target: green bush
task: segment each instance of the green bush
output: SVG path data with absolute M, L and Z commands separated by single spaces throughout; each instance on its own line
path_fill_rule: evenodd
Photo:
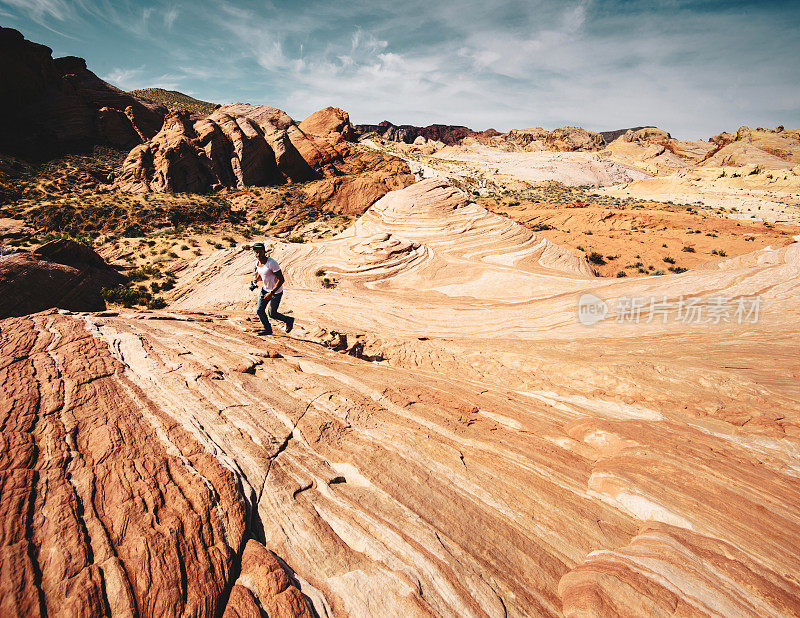
M 617 271 L 616 277 L 619 278 L 627 277 L 627 273 L 623 270 L 622 270 L 618 272 Z
M 604 260 L 603 255 L 598 252 L 594 251 L 589 254 L 588 259 L 591 263 L 598 265 L 602 265 L 606 263 L 605 258 Z

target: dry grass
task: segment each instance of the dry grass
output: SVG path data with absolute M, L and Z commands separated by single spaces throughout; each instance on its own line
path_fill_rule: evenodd
M 800 234 L 800 226 L 731 219 L 697 205 L 687 206 L 592 195 L 590 191 L 552 184 L 519 191 L 506 191 L 475 199 L 483 206 L 529 227 L 545 238 L 592 258 L 593 264 L 603 276 L 642 276 L 678 272 L 697 267 L 700 263 L 721 257 L 742 255 L 768 246 L 782 246 L 792 242 L 792 236 Z

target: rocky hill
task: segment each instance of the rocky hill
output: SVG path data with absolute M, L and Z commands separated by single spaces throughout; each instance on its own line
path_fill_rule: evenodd
M 401 188 L 414 181 L 406 164 L 397 157 L 354 148 L 354 132 L 347 113 L 331 106 L 313 114 L 298 124 L 284 112 L 273 107 L 238 103 L 220 107 L 207 117 L 197 119 L 184 112 L 172 111 L 167 116 L 162 130 L 149 141 L 134 148 L 127 157 L 114 184 L 117 189 L 129 192 L 181 192 L 206 193 L 223 189 L 268 186 L 321 181 L 304 187 L 309 205 L 327 204 L 327 208 L 342 212 L 361 212 L 389 190 Z
M 425 140 L 439 141 L 447 145 L 458 144 L 464 137 L 475 137 L 479 133 L 465 126 L 434 124 L 423 127 L 411 125 L 395 125 L 389 121 L 384 121 L 376 125 L 361 124 L 355 126 L 356 131 L 363 134 L 372 132 L 388 140 L 412 144 L 417 138 L 421 137 Z
M 140 100 L 101 80 L 87 68 L 85 60 L 76 57 L 52 58 L 52 50 L 45 46 L 25 40 L 21 33 L 9 28 L 0 28 L 0 81 L 5 88 L 0 102 L 0 152 L 37 160 L 45 160 L 64 153 L 84 150 L 96 144 L 128 149 L 152 137 L 161 127 L 167 110 L 163 106 Z
M 169 109 L 174 109 L 191 111 L 203 115 L 209 115 L 221 105 L 197 99 L 177 91 L 161 89 L 162 88 L 144 88 L 146 89 L 131 90 L 130 94 L 142 100 L 161 105 Z
M 607 144 L 612 142 L 629 131 L 635 132 L 643 129 L 650 128 L 656 128 L 652 125 L 648 125 L 646 126 L 633 127 L 625 129 L 620 129 L 608 131 L 603 131 L 597 132 L 602 136 L 605 143 Z

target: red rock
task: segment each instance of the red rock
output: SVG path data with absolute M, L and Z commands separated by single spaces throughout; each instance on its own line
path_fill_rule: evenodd
M 262 608 L 266 611 L 269 616 L 277 618 L 304 617 L 311 618 L 312 615 L 308 609 L 299 590 L 291 584 L 289 577 L 273 554 L 266 549 L 263 545 L 251 539 L 246 544 L 241 561 L 241 572 L 238 583 L 245 583 L 256 595 Z
M 132 149 L 115 184 L 119 189 L 132 192 L 155 191 L 206 192 L 222 188 L 270 185 L 316 180 L 302 188 L 310 207 L 324 205 L 327 210 L 346 213 L 362 212 L 388 191 L 405 187 L 414 181 L 407 164 L 398 158 L 380 153 L 356 151 L 348 141 L 353 133 L 347 113 L 336 108 L 327 108 L 312 115 L 303 122 L 307 132 L 298 127 L 288 115 L 274 107 L 239 104 L 222 106 L 209 116 L 193 122 L 187 114 L 175 111 L 168 114 L 161 131 L 150 141 Z
M 100 292 L 101 288 L 115 286 L 125 281 L 124 277 L 104 262 L 100 256 L 88 247 L 69 240 L 58 240 L 44 245 L 32 253 L 22 252 L 0 259 L 0 318 L 29 314 L 53 307 L 76 311 L 98 311 L 107 308 Z
M 354 141 L 355 137 L 355 132 L 350 122 L 348 113 L 341 109 L 330 106 L 310 115 L 300 123 L 299 128 L 308 135 L 319 137 L 327 137 L 333 135 L 335 139 L 344 139 L 348 141 Z
M 153 136 L 161 125 L 166 111 L 164 107 L 142 101 L 101 80 L 87 68 L 84 59 L 71 57 L 53 59 L 49 48 L 26 40 L 18 31 L 3 27 L 0 31 L 0 82 L 6 86 L 0 105 L 0 151 L 33 159 L 45 159 L 62 153 L 83 149 L 93 144 L 103 144 L 123 148 L 131 148 L 142 140 Z
M 183 428 L 153 417 L 145 394 L 126 386 L 119 361 L 113 359 L 104 342 L 91 336 L 83 321 L 52 314 L 41 314 L 27 318 L 13 318 L 2 322 L 3 341 L 0 359 L 0 421 L 4 445 L 15 445 L 0 451 L 0 481 L 2 485 L 0 517 L 0 606 L 4 615 L 36 615 L 40 610 L 52 615 L 102 615 L 114 613 L 148 616 L 210 615 L 218 611 L 228 579 L 244 541 L 247 515 L 234 476 L 214 458 L 201 451 Z
M 505 148 L 512 147 L 530 150 L 577 151 L 595 151 L 600 149 L 604 143 L 602 135 L 577 127 L 568 126 L 549 131 L 540 127 L 521 129 L 513 129 L 506 134 L 488 133 L 476 137 L 477 140 L 488 145 Z
M 262 618 L 262 613 L 258 604 L 250 590 L 244 586 L 237 584 L 232 587 L 230 596 L 222 618 Z

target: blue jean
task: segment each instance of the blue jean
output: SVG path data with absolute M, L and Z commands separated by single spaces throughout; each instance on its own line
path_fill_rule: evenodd
M 281 301 L 283 292 L 273 294 L 267 301 L 267 296 L 268 292 L 262 288 L 260 292 L 259 299 L 256 312 L 266 330 L 271 332 L 272 329 L 269 321 L 267 315 L 272 318 L 287 323 L 290 321 L 290 317 L 278 312 L 278 308 Z

